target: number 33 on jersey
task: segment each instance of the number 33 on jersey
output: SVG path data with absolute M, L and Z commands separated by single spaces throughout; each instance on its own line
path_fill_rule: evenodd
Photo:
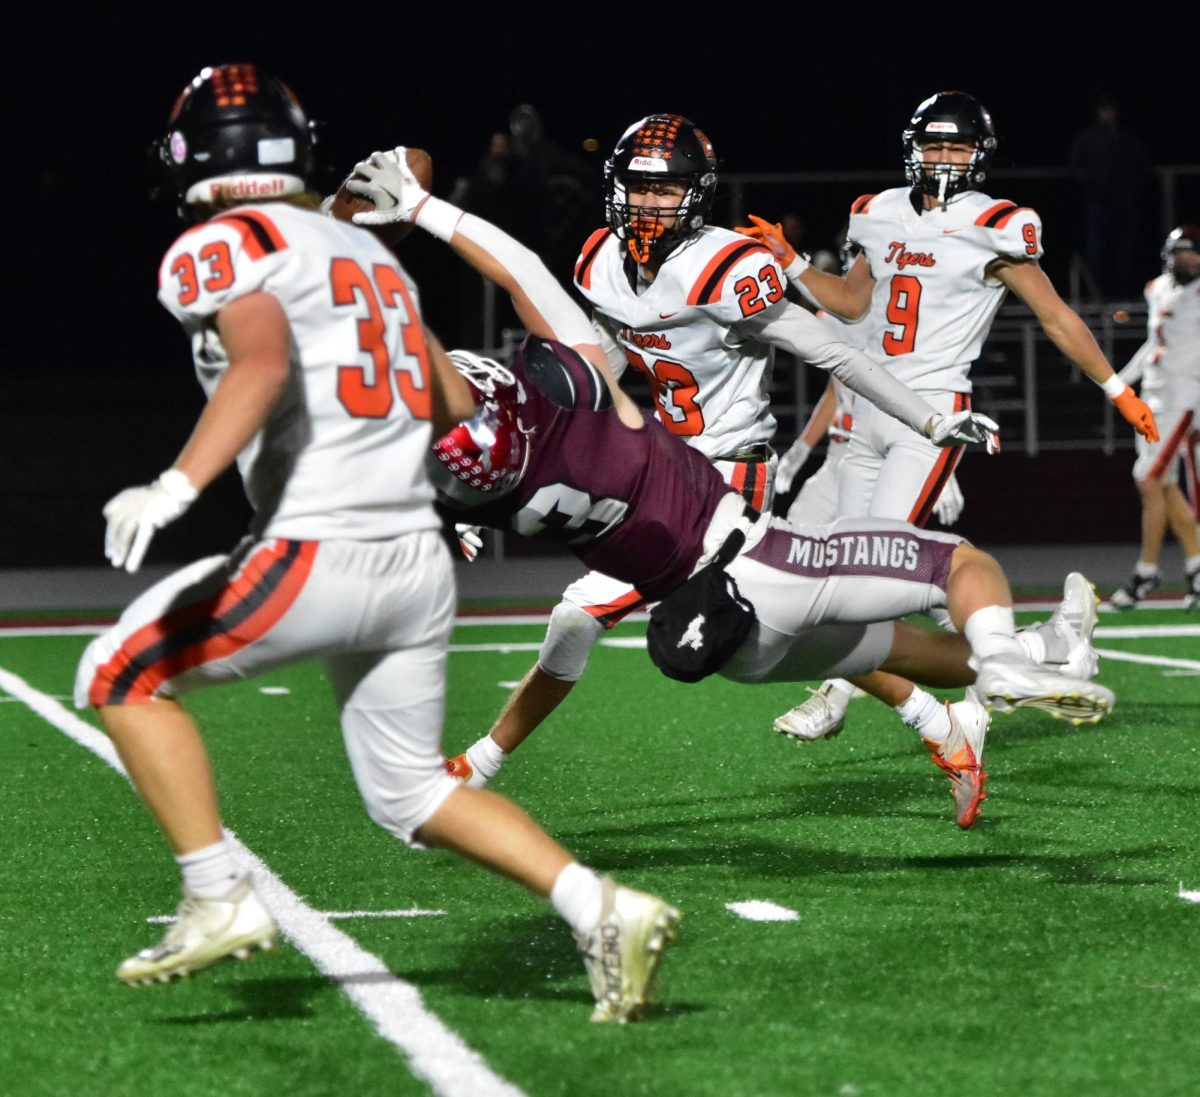
M 415 286 L 388 250 L 366 231 L 287 204 L 241 205 L 184 233 L 167 252 L 159 271 L 159 299 L 189 334 L 199 382 L 210 397 L 228 363 L 214 320 L 221 307 L 258 290 L 274 294 L 291 320 L 293 382 L 265 428 L 238 461 L 254 509 L 266 524 L 260 533 L 300 539 L 395 536 L 408 528 L 403 513 L 433 497 L 419 475 L 430 438 L 431 393 L 428 355 Z M 300 401 L 306 425 L 300 430 L 272 430 L 289 416 L 294 425 Z M 353 513 L 333 502 L 349 490 L 361 497 Z M 338 463 L 324 461 L 320 437 L 339 446 Z M 394 446 L 387 461 L 378 460 L 383 446 Z

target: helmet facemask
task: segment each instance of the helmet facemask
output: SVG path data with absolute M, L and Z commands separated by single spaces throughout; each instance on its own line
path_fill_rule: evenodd
M 625 242 L 631 257 L 640 265 L 660 262 L 682 243 L 700 231 L 708 219 L 717 180 L 717 161 L 708 138 L 680 115 L 651 115 L 632 125 L 620 139 L 605 166 L 605 199 L 607 220 L 612 233 Z M 684 188 L 677 206 L 641 204 L 630 200 L 630 189 L 636 184 L 678 184 Z M 673 218 L 671 225 L 663 224 L 665 218 Z
M 458 508 L 476 506 L 508 494 L 520 483 L 529 461 L 529 442 L 518 416 L 519 391 L 512 373 L 497 362 L 460 350 L 448 351 L 448 357 L 470 385 L 476 404 L 475 413 L 434 442 L 426 459 L 426 468 L 442 503 Z
M 990 115 L 975 99 L 961 92 L 941 92 L 920 104 L 902 135 L 902 143 L 906 179 L 916 193 L 935 197 L 943 209 L 951 196 L 979 187 L 986 180 L 997 143 Z M 969 161 L 963 164 L 941 161 L 926 163 L 925 146 L 936 143 L 967 144 L 974 149 Z
M 640 266 L 658 255 L 666 256 L 680 243 L 700 230 L 706 222 L 706 211 L 703 192 L 706 185 L 710 188 L 715 185 L 715 176 L 704 177 L 695 184 L 689 179 L 670 178 L 639 173 L 630 173 L 623 176 L 614 175 L 608 205 L 610 225 L 616 235 L 625 241 L 629 253 Z M 647 205 L 629 197 L 631 186 L 643 183 L 660 182 L 680 183 L 686 187 L 676 206 Z M 671 219 L 671 225 L 664 224 L 664 218 Z

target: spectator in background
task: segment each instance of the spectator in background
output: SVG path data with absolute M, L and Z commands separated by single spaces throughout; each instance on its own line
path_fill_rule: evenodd
M 1149 162 L 1145 147 L 1137 134 L 1120 124 L 1118 106 L 1112 95 L 1102 94 L 1097 98 L 1095 120 L 1073 138 L 1069 154 L 1069 164 L 1083 188 L 1085 219 L 1085 260 L 1097 289 L 1107 299 L 1134 296 L 1139 286 L 1134 274 L 1140 221 L 1140 205 Z
M 463 208 L 497 225 L 537 253 L 559 280 L 567 285 L 571 282 L 579 241 L 590 230 L 601 196 L 592 171 L 583 158 L 572 153 L 546 136 L 542 117 L 534 106 L 522 103 L 510 111 L 506 130 L 495 131 L 471 178 L 458 180 L 450 199 Z M 496 331 L 484 332 L 481 327 L 482 301 L 479 278 L 472 271 L 464 270 L 460 341 L 481 347 L 503 328 L 519 325 L 510 303 L 502 294 L 496 301 Z

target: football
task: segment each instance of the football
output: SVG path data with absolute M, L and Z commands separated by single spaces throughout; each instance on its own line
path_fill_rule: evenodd
M 369 200 L 351 192 L 343 184 L 337 192 L 329 212 L 337 219 L 349 222 L 355 213 L 371 210 L 374 206 Z M 428 191 L 432 186 L 432 160 L 428 152 L 419 148 L 408 148 L 406 152 L 406 162 L 421 186 Z M 409 233 L 413 226 L 406 222 L 398 222 L 393 224 L 367 227 L 389 246 L 397 244 Z

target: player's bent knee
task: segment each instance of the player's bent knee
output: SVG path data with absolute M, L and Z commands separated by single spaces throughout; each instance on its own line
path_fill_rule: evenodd
M 376 824 L 411 848 L 422 849 L 427 848 L 416 836 L 422 826 L 426 824 L 450 794 L 459 787 L 459 782 L 439 766 L 439 771 L 398 783 L 399 787 L 383 790 L 369 788 L 360 783 L 360 789 L 368 815 Z
M 547 632 L 539 653 L 538 666 L 545 674 L 558 680 L 574 682 L 582 676 L 591 649 L 604 631 L 601 623 L 581 608 L 563 600 L 553 610 Z

